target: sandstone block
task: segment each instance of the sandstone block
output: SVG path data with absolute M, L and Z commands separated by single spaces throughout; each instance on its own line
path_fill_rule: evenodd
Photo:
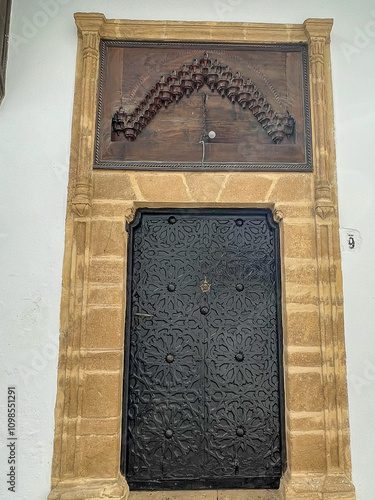
M 312 367 L 316 367 L 321 366 L 321 354 L 320 350 L 311 352 L 312 351 L 289 351 L 287 350 L 286 354 L 287 366 Z
M 316 255 L 316 241 L 314 225 L 309 222 L 297 224 L 285 223 L 284 226 L 284 233 L 283 237 L 284 245 L 284 256 L 287 258 L 295 258 L 314 259 Z
M 320 346 L 320 327 L 318 310 L 298 311 L 287 309 L 286 326 L 286 331 L 284 331 L 285 343 L 290 346 Z
M 318 305 L 319 300 L 318 295 L 318 289 L 315 283 L 308 285 L 303 285 L 287 282 L 285 287 L 286 291 L 286 299 L 287 303 L 302 304 L 309 304 Z
M 117 433 L 121 427 L 121 417 L 115 417 L 113 418 L 105 418 L 101 419 L 97 418 L 82 418 L 80 421 L 80 427 L 79 427 L 81 435 L 106 435 L 113 435 Z
M 183 201 L 190 201 L 183 179 L 182 175 L 164 174 L 153 173 L 151 174 L 139 174 L 135 176 L 136 182 L 144 200 L 163 202 L 164 201 L 174 201 L 178 202 Z
M 84 360 L 83 364 L 84 370 L 89 371 L 93 371 L 108 370 L 110 371 L 121 370 L 123 365 L 123 349 L 111 351 L 107 350 L 102 351 L 94 350 L 90 351 L 90 350 L 84 352 L 83 354 Z
M 275 202 L 280 201 L 284 202 L 287 201 L 308 201 L 313 199 L 313 173 L 293 173 L 291 174 L 282 174 L 275 185 L 270 195 L 270 199 Z
M 283 497 L 280 491 L 276 490 L 275 491 L 269 490 L 244 490 L 246 491 L 238 490 L 219 490 L 217 498 L 219 500 L 281 500 Z
M 123 256 L 125 251 L 125 228 L 123 223 L 119 221 L 107 220 L 93 220 L 91 228 L 91 248 L 92 256 Z
M 135 195 L 131 183 L 129 175 L 123 171 L 101 171 L 95 170 L 93 177 L 93 198 L 102 199 L 112 199 L 131 200 L 135 199 Z
M 89 276 L 89 280 L 91 283 L 102 284 L 113 284 L 123 283 L 124 277 L 124 260 L 120 259 L 114 260 L 101 259 L 97 259 L 93 258 L 90 263 Z
M 267 201 L 267 195 L 273 181 L 271 177 L 265 175 L 261 175 L 244 173 L 240 175 L 236 174 L 231 174 L 220 197 L 220 202 L 241 202 L 250 203 L 263 202 Z
M 120 446 L 120 434 L 112 436 L 82 436 L 78 437 L 79 455 L 79 476 L 86 478 L 117 478 L 119 468 Z
M 130 492 L 128 500 L 217 500 L 217 491 L 197 491 L 191 490 L 189 491 L 163 491 L 145 492 L 138 491 Z
M 292 284 L 305 285 L 310 286 L 317 283 L 317 265 L 315 260 L 311 259 L 286 258 L 284 261 L 284 268 L 286 284 L 286 288 Z
M 314 214 L 313 211 L 313 207 L 312 203 L 304 202 L 292 202 L 288 203 L 280 202 L 276 202 L 276 208 L 281 211 L 284 215 L 284 220 L 289 219 L 305 219 L 312 218 Z M 271 193 L 270 201 L 274 201 Z
M 321 374 L 317 372 L 307 372 L 305 373 L 289 373 L 286 379 L 286 383 L 288 398 L 288 408 L 290 411 L 305 412 L 315 412 L 323 410 L 323 386 Z
M 289 428 L 291 432 L 298 431 L 324 431 L 324 415 L 323 411 L 317 412 L 300 412 L 290 411 L 288 421 Z
M 97 373 L 90 373 L 85 375 L 82 385 L 82 391 L 83 395 L 82 400 L 82 417 L 115 417 L 120 415 L 121 409 L 120 373 L 115 374 L 102 372 Z
M 121 349 L 123 344 L 124 326 L 124 314 L 121 308 L 88 308 L 87 329 L 85 337 L 82 341 L 82 346 L 87 348 L 106 349 Z
M 107 217 L 111 218 L 117 217 L 121 217 L 125 218 L 125 216 L 129 211 L 132 205 L 122 200 L 108 200 L 94 199 L 92 205 L 92 213 L 91 211 L 93 217 Z
M 323 432 L 318 432 L 314 433 L 300 433 L 296 434 L 292 433 L 290 435 L 290 467 L 293 472 L 303 471 L 316 472 L 324 472 L 326 467 L 325 443 L 324 434 Z
M 197 491 L 191 490 L 189 491 L 132 491 L 130 492 L 128 500 L 217 500 L 217 491 Z
M 125 292 L 122 285 L 101 285 L 97 286 L 93 285 L 89 285 L 88 301 L 89 305 L 108 305 L 119 306 L 123 307 L 125 299 Z
M 225 179 L 227 174 L 199 173 L 186 173 L 185 175 L 186 183 L 188 186 L 191 195 L 194 201 L 203 202 L 216 201 L 218 195 Z
M 217 500 L 217 491 L 189 491 L 191 492 L 185 491 L 170 491 L 168 492 L 163 492 L 162 500 Z

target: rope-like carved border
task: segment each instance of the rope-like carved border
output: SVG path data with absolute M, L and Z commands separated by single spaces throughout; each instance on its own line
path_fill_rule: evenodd
M 178 103 L 185 95 L 188 99 L 194 90 L 198 90 L 206 84 L 212 92 L 218 92 L 223 98 L 227 97 L 233 104 L 237 103 L 244 109 L 249 109 L 275 144 L 279 144 L 285 137 L 290 137 L 295 131 L 295 121 L 288 111 L 281 113 L 276 112 L 250 78 L 243 77 L 238 70 L 235 75 L 229 66 L 224 66 L 217 60 L 212 61 L 206 51 L 200 59 L 195 59 L 189 64 L 183 64 L 178 71 L 174 70 L 168 75 L 163 75 L 160 79 L 149 91 L 137 107 L 127 114 L 122 106 L 115 112 L 112 118 L 112 131 L 118 135 L 123 134 L 128 141 L 134 141 L 137 137 L 159 111 L 173 103 Z

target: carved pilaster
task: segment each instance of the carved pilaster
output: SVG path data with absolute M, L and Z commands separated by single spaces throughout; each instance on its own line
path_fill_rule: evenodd
M 64 273 L 62 303 L 62 327 L 61 342 L 63 346 L 60 350 L 59 369 L 58 380 L 59 390 L 63 395 L 61 403 L 56 409 L 55 455 L 59 457 L 59 465 L 54 465 L 54 475 L 53 482 L 58 482 L 63 479 L 76 477 L 78 468 L 77 435 L 78 418 L 80 413 L 80 402 L 78 396 L 80 381 L 80 355 L 81 339 L 84 334 L 86 326 L 86 314 L 88 274 L 89 261 L 88 254 L 86 250 L 90 239 L 90 220 L 77 218 L 68 220 L 67 233 L 67 245 L 71 245 L 71 253 L 65 257 L 68 273 Z M 63 314 L 65 308 L 67 313 Z
M 336 264 L 339 260 L 339 242 L 336 204 L 334 187 L 335 169 L 333 142 L 333 116 L 330 88 L 330 70 L 329 45 L 332 20 L 309 19 L 303 24 L 309 43 L 310 78 L 313 130 L 315 185 L 316 240 L 317 248 L 320 329 L 321 335 L 322 371 L 325 403 L 325 438 L 327 465 L 327 470 L 322 489 L 325 494 L 342 492 L 344 498 L 354 498 L 354 488 L 350 480 L 350 459 L 348 443 L 346 386 L 346 368 L 343 362 L 344 354 L 343 324 L 339 313 L 341 305 L 341 281 L 339 276 L 340 270 Z
M 325 480 L 323 491 L 329 492 L 333 491 L 354 492 L 354 488 L 350 481 L 350 456 L 348 439 L 346 371 L 342 316 L 340 310 L 342 306 L 341 299 L 341 287 L 340 268 L 336 265 L 339 260 L 339 239 L 337 227 L 337 220 L 333 206 L 321 204 L 317 208 L 317 213 L 321 218 L 317 218 L 316 231 L 318 274 L 319 306 L 321 341 L 322 369 L 325 405 L 325 432 L 327 467 L 327 476 Z
M 104 21 L 104 16 L 90 17 L 84 14 L 76 14 L 75 18 L 78 29 L 82 50 L 82 58 L 83 62 L 82 73 L 86 77 L 82 79 L 81 91 L 80 110 L 79 118 L 80 122 L 79 130 L 80 130 L 76 175 L 76 182 L 74 194 L 72 201 L 72 208 L 75 214 L 81 217 L 89 216 L 91 208 L 91 180 L 94 150 L 95 128 L 96 99 L 98 74 L 99 68 L 99 52 L 100 36 L 99 31 Z
M 310 19 L 304 22 L 305 31 L 307 35 L 309 43 L 310 75 L 310 81 L 312 112 L 314 153 L 315 189 L 316 208 L 317 214 L 321 217 L 326 218 L 328 214 L 326 210 L 322 210 L 322 201 L 324 206 L 329 205 L 331 201 L 331 189 L 329 167 L 329 154 L 328 147 L 329 141 L 327 140 L 328 130 L 326 117 L 327 101 L 325 65 L 325 53 L 330 40 L 329 36 L 332 26 L 332 20 L 320 20 Z
M 87 218 L 90 214 L 91 204 L 91 180 L 93 160 L 93 149 L 95 129 L 96 97 L 99 62 L 99 29 L 103 20 L 100 16 L 85 24 L 85 30 L 80 28 L 83 15 L 77 15 L 77 23 L 79 34 L 79 44 L 77 60 L 77 80 L 72 139 L 77 142 L 74 148 L 77 154 L 72 155 L 71 171 L 75 172 L 71 179 L 73 195 L 70 209 L 76 217 L 67 219 L 66 236 L 66 248 L 64 264 L 63 291 L 61 307 L 62 315 L 62 328 L 59 367 L 59 384 L 60 402 L 56 407 L 56 423 L 53 477 L 53 485 L 57 487 L 55 493 L 59 491 L 59 485 L 79 476 L 80 458 L 78 451 L 79 419 L 81 412 L 80 390 L 81 378 L 81 340 L 86 330 L 89 263 L 89 248 L 91 221 Z M 55 498 L 54 494 L 50 498 Z
M 91 202 L 89 194 L 90 192 L 90 187 L 88 183 L 76 183 L 75 195 L 72 201 L 72 208 L 75 214 L 81 217 L 85 217 L 89 215 L 91 207 Z

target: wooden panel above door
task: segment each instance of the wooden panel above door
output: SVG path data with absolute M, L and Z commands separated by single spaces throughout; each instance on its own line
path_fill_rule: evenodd
M 264 45 L 168 43 L 101 41 L 101 65 L 96 136 L 95 168 L 151 170 L 275 170 L 312 171 L 312 162 L 307 63 L 307 48 L 304 44 L 281 45 Z

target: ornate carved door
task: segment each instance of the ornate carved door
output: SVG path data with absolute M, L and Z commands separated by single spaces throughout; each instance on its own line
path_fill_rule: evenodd
M 130 227 L 128 277 L 127 343 L 126 350 L 123 445 L 122 466 L 131 489 L 277 488 L 285 465 L 280 290 L 279 231 L 268 209 L 219 209 L 161 210 L 141 209 Z

